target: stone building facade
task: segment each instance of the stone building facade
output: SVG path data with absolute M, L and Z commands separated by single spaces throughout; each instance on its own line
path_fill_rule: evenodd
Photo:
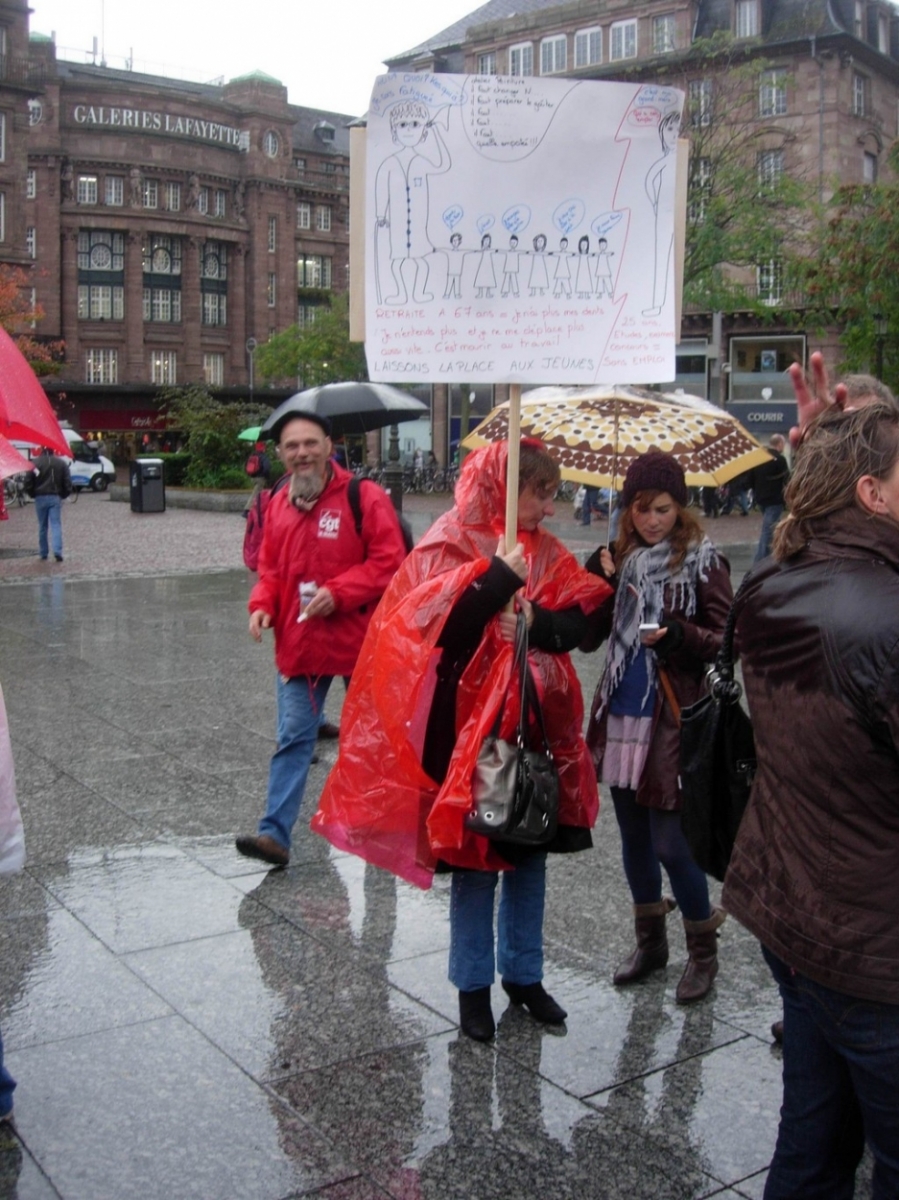
M 290 105 L 285 86 L 260 72 L 219 85 L 201 84 L 58 60 L 51 40 L 27 36 L 27 10 L 10 0 L 0 0 L 0 22 L 15 57 L 27 65 L 25 81 L 0 88 L 0 113 L 16 131 L 14 156 L 0 163 L 0 191 L 7 193 L 8 219 L 0 256 L 32 265 L 36 299 L 44 311 L 38 334 L 66 342 L 60 374 L 45 382 L 59 414 L 80 428 L 125 438 L 162 428 L 157 406 L 161 387 L 204 381 L 224 396 L 247 395 L 252 380 L 254 347 L 274 333 L 314 318 L 315 309 L 348 285 L 349 116 Z M 265 391 L 273 404 L 291 391 Z
M 491 0 L 423 43 L 387 61 L 390 71 L 430 71 L 466 74 L 555 75 L 586 79 L 620 79 L 671 83 L 684 89 L 688 98 L 688 125 L 705 123 L 704 107 L 720 83 L 690 55 L 698 40 L 729 36 L 738 54 L 764 57 L 769 70 L 759 94 L 758 111 L 750 116 L 758 125 L 760 164 L 810 181 L 820 200 L 826 200 L 836 185 L 875 180 L 884 173 L 886 154 L 899 132 L 899 8 L 889 0 L 573 0 Z M 792 416 L 782 402 L 791 396 L 783 370 L 790 361 L 807 357 L 806 336 L 777 318 L 779 307 L 796 307 L 798 297 L 784 295 L 776 262 L 758 263 L 749 282 L 768 311 L 764 320 L 750 312 L 713 313 L 687 309 L 683 318 L 676 385 L 733 404 L 746 423 L 760 432 L 783 426 Z M 839 357 L 839 330 L 824 339 L 825 352 Z M 756 403 L 767 393 L 777 412 Z M 461 397 L 452 401 L 458 413 Z

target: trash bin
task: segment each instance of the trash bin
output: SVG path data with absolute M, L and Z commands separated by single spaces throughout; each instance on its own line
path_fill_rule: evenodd
M 138 458 L 133 461 L 130 470 L 130 495 L 131 511 L 141 513 L 165 512 L 164 464 L 162 459 L 154 458 Z

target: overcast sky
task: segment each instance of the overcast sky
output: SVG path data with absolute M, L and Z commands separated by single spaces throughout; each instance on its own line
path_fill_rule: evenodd
M 412 3 L 402 0 L 260 0 L 231 8 L 188 0 L 32 0 L 31 32 L 49 35 L 55 31 L 59 56 L 78 62 L 91 61 L 90 52 L 95 36 L 109 66 L 121 68 L 133 52 L 134 69 L 207 82 L 261 70 L 279 79 L 287 88 L 290 102 L 356 116 L 364 114 L 374 79 L 383 71 L 383 58 L 408 50 L 478 7 L 480 0 L 441 0 L 437 3 Z

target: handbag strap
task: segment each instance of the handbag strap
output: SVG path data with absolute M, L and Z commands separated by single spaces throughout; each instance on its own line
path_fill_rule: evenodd
M 751 570 L 744 577 L 734 596 L 726 619 L 721 648 L 717 657 L 714 668 L 715 681 L 712 686 L 712 692 L 720 699 L 732 702 L 739 699 L 742 693 L 742 687 L 734 681 L 734 653 L 733 644 L 738 605 L 752 578 Z
M 657 673 L 666 698 L 668 702 L 674 718 L 676 727 L 680 730 L 681 722 L 680 707 L 678 703 L 669 677 L 667 671 L 662 665 L 657 666 Z
M 526 748 L 526 735 L 531 711 L 535 715 L 540 731 L 546 756 L 551 761 L 553 757 L 545 725 L 544 717 L 537 687 L 528 662 L 528 635 L 526 618 L 523 612 L 519 611 L 517 619 L 515 651 L 521 684 L 520 697 L 519 720 L 517 732 L 517 743 L 520 749 Z

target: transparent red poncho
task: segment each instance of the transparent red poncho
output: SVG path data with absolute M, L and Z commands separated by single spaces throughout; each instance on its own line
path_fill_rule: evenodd
M 510 736 L 519 715 L 509 692 L 513 647 L 500 636 L 498 619 L 491 620 L 461 679 L 457 697 L 455 747 L 445 780 L 439 785 L 423 771 L 420 760 L 441 651 L 437 645 L 445 620 L 459 596 L 488 565 L 503 527 L 507 443 L 498 442 L 468 455 L 455 491 L 455 507 L 436 522 L 400 568 L 372 618 L 343 709 L 338 760 L 327 781 L 311 827 L 330 842 L 421 887 L 429 888 L 438 859 L 453 866 L 490 870 L 510 868 L 488 839 L 469 833 L 462 822 L 471 805 L 471 779 L 479 748 L 502 707 L 502 736 Z M 598 793 L 593 766 L 581 734 L 584 711 L 579 682 L 568 655 L 531 650 L 529 660 L 541 692 L 547 732 L 560 774 L 560 824 L 591 828 L 598 814 Z M 540 529 L 534 532 L 518 531 L 530 565 L 524 596 L 551 610 L 579 605 L 589 614 L 610 594 L 608 584 L 584 570 L 556 537 Z

